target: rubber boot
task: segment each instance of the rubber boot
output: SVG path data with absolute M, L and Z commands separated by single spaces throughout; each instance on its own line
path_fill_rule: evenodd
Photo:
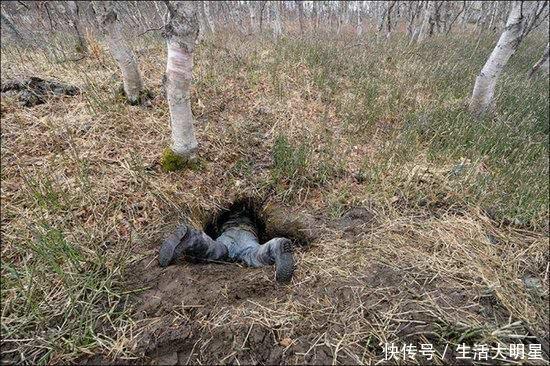
M 161 267 L 165 267 L 184 254 L 198 259 L 209 260 L 222 260 L 226 258 L 228 253 L 227 248 L 224 244 L 215 241 L 206 234 L 187 225 L 181 225 L 164 240 L 161 246 L 159 254 L 159 263 Z
M 291 281 L 295 266 L 293 254 L 293 246 L 291 240 L 284 238 L 274 238 L 252 250 L 245 254 L 242 259 L 251 266 L 256 267 L 260 267 L 274 264 L 276 268 L 276 273 L 275 277 L 277 282 L 282 283 L 287 283 Z
M 292 243 L 289 239 L 283 238 L 275 238 L 262 245 L 259 244 L 257 229 L 251 218 L 247 216 L 246 211 L 232 214 L 222 226 L 222 234 L 217 240 L 224 243 L 228 247 L 229 259 L 241 261 L 252 267 L 261 267 L 269 265 L 276 265 L 276 278 L 277 282 L 284 283 L 290 282 L 294 271 L 294 260 L 293 256 Z

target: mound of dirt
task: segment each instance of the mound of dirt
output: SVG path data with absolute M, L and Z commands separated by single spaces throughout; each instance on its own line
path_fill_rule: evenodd
M 239 313 L 258 304 L 285 302 L 292 293 L 290 287 L 277 284 L 275 280 L 275 267 L 252 268 L 236 263 L 198 263 L 190 258 L 179 258 L 174 265 L 163 268 L 159 267 L 157 255 L 158 247 L 156 243 L 151 243 L 145 259 L 136 264 L 129 272 L 133 274 L 127 285 L 131 288 L 146 288 L 134 298 L 135 315 L 146 323 L 137 345 L 140 355 L 153 364 L 184 364 L 201 362 L 218 363 L 234 361 L 232 357 L 254 363 L 280 363 L 284 348 L 278 345 L 279 339 L 267 325 L 236 321 Z M 289 238 L 300 247 L 306 245 L 315 230 L 304 223 L 300 216 L 280 207 L 263 208 L 261 203 L 248 199 L 241 199 L 213 214 L 205 221 L 205 232 L 216 238 L 229 214 L 241 212 L 251 219 L 258 230 L 260 241 L 264 242 L 276 236 Z M 240 350 L 237 356 L 228 351 Z
M 138 346 L 146 357 L 156 364 L 175 364 L 194 363 L 196 359 L 220 360 L 228 356 L 227 350 L 232 349 L 232 341 L 236 334 L 249 333 L 247 341 L 250 353 L 264 362 L 275 356 L 271 355 L 271 346 L 277 341 L 267 332 L 263 331 L 260 325 L 254 330 L 240 329 L 238 325 L 224 325 L 225 318 L 230 311 L 254 302 L 276 301 L 285 299 L 287 290 L 275 283 L 273 267 L 253 269 L 232 263 L 209 263 L 205 264 L 189 263 L 183 260 L 166 268 L 159 268 L 153 249 L 149 257 L 137 264 L 133 273 L 136 287 L 147 288 L 136 298 L 136 311 L 139 318 L 148 319 L 149 324 L 144 331 Z M 207 348 L 208 355 L 201 354 Z M 159 321 L 150 322 L 152 318 Z
M 364 232 L 368 228 L 373 226 L 376 222 L 376 213 L 371 209 L 364 207 L 354 207 L 349 210 L 342 216 L 340 220 L 335 223 L 337 228 L 343 230 L 345 233 L 353 235 L 358 235 Z

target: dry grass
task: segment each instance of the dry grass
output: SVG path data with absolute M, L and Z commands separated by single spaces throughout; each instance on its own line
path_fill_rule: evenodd
M 125 270 L 150 254 L 142 249 L 155 244 L 169 225 L 185 218 L 199 227 L 214 212 L 242 196 L 256 197 L 316 216 L 318 236 L 311 247 L 298 253 L 298 272 L 292 285 L 278 298 L 249 299 L 236 305 L 190 304 L 210 308 L 192 318 L 204 332 L 195 339 L 188 362 L 209 362 L 209 342 L 232 329 L 234 337 L 219 362 L 267 362 L 263 357 L 242 359 L 258 327 L 280 345 L 286 362 L 373 363 L 380 359 L 384 342 L 434 342 L 440 354 L 446 343 L 507 343 L 548 341 L 548 252 L 546 183 L 541 183 L 545 162 L 536 153 L 532 171 L 513 170 L 544 191 L 525 196 L 518 212 L 522 226 L 508 225 L 515 218 L 508 209 L 518 202 L 504 200 L 494 186 L 508 182 L 503 178 L 485 186 L 492 202 L 474 189 L 487 170 L 503 168 L 494 161 L 465 149 L 434 149 L 409 122 L 431 106 L 451 110 L 449 117 L 461 106 L 461 92 L 429 79 L 424 48 L 401 52 L 399 39 L 387 45 L 369 45 L 357 53 L 345 38 L 323 48 L 316 39 L 283 40 L 278 43 L 260 37 L 243 40 L 220 36 L 210 39 L 197 50 L 193 104 L 200 147 L 201 169 L 166 174 L 159 169 L 159 156 L 169 142 L 168 109 L 161 90 L 164 45 L 155 39 L 137 45 L 145 84 L 155 95 L 152 108 L 129 106 L 117 97 L 118 74 L 114 60 L 95 42 L 91 56 L 80 61 L 55 64 L 38 53 L 2 52 L 2 78 L 29 75 L 53 78 L 80 86 L 85 92 L 76 97 L 56 99 L 28 110 L 18 106 L 15 96 L 2 96 L 2 357 L 6 359 L 60 363 L 99 353 L 118 359 L 140 356 L 140 335 L 157 320 L 135 318 L 129 295 L 137 288 L 124 288 Z M 342 228 L 341 216 L 355 206 L 366 206 L 376 217 L 352 234 Z M 487 205 L 496 202 L 504 221 L 494 221 L 485 214 Z M 174 324 L 189 316 L 187 309 L 175 307 L 170 319 Z M 545 99 L 539 83 L 531 92 L 533 106 Z M 462 164 L 471 168 L 459 180 L 449 173 Z M 440 120 L 433 120 L 427 132 L 437 134 Z M 374 82 L 359 89 L 359 79 L 368 76 Z M 521 195 L 525 186 L 502 190 Z M 479 70 L 479 61 L 471 61 L 471 70 Z M 338 56 L 332 53 L 334 49 L 349 49 Z M 490 43 L 477 53 L 486 55 Z M 261 347 L 274 347 L 268 340 Z M 365 69 L 354 68 L 363 61 Z M 443 56 L 436 66 L 451 56 Z

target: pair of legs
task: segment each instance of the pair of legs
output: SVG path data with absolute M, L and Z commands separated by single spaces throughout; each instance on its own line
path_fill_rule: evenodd
M 182 255 L 187 255 L 199 259 L 219 261 L 237 261 L 242 262 L 252 267 L 259 267 L 270 265 L 276 265 L 276 281 L 281 282 L 287 282 L 291 280 L 294 269 L 294 261 L 292 253 L 292 244 L 290 240 L 285 238 L 275 238 L 260 246 L 255 229 L 250 220 L 245 217 L 230 219 L 222 226 L 222 233 L 215 241 L 202 231 L 197 230 L 187 225 L 181 225 L 163 242 L 159 255 L 160 266 L 165 267 Z

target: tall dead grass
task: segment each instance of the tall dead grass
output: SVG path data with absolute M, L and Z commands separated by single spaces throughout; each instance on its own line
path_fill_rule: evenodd
M 169 138 L 168 109 L 161 90 L 164 45 L 159 39 L 137 44 L 145 84 L 153 93 L 152 109 L 126 105 L 117 95 L 119 79 L 117 67 L 97 42 L 91 48 L 91 56 L 79 61 L 55 63 L 45 54 L 3 49 L 1 79 L 27 75 L 55 78 L 81 87 L 85 92 L 73 98 L 57 98 L 28 110 L 19 107 L 15 96 L 2 96 L 2 358 L 15 361 L 61 363 L 99 352 L 118 358 L 134 357 L 140 333 L 147 320 L 134 320 L 128 294 L 135 289 L 124 288 L 125 269 L 145 255 L 142 248 L 158 241 L 166 228 L 182 218 L 200 226 L 206 213 L 218 210 L 244 195 L 293 206 L 317 217 L 320 235 L 309 250 L 300 252 L 297 275 L 288 298 L 276 304 L 245 302 L 241 307 L 222 309 L 203 324 L 211 330 L 232 325 L 260 324 L 299 348 L 289 361 L 307 363 L 322 349 L 336 362 L 369 363 L 379 359 L 383 342 L 415 340 L 457 344 L 463 341 L 482 343 L 548 342 L 548 269 L 547 202 L 547 145 L 540 139 L 548 134 L 548 113 L 544 80 L 521 82 L 541 42 L 534 40 L 518 53 L 524 60 L 511 66 L 497 102 L 501 105 L 490 141 L 471 139 L 480 130 L 459 111 L 473 78 L 491 47 L 490 39 L 473 50 L 468 39 L 453 36 L 408 49 L 398 37 L 385 43 L 354 44 L 351 38 L 285 38 L 276 43 L 264 36 L 241 38 L 218 34 L 197 48 L 193 101 L 201 159 L 201 169 L 169 173 L 159 170 L 159 157 Z M 343 230 L 339 220 L 351 207 L 368 206 L 377 219 L 353 235 Z M 530 115 L 518 100 L 513 108 L 507 100 L 515 93 L 529 97 Z M 510 145 L 507 134 L 514 123 L 523 126 L 522 137 Z M 228 349 L 226 362 L 231 362 L 238 350 Z

